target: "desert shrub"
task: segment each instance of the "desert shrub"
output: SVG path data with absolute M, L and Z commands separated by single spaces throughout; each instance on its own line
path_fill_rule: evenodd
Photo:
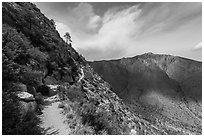
M 84 103 L 82 107 L 78 110 L 78 114 L 82 117 L 82 123 L 83 125 L 87 125 L 93 127 L 94 130 L 96 134 L 110 134 L 114 135 L 121 134 L 121 132 L 122 132 L 120 128 L 121 128 L 116 121 L 116 117 L 115 117 L 104 110 L 103 110 L 99 112 L 98 113 L 97 108 L 94 104 L 90 103 Z
M 44 62 L 48 59 L 48 55 L 40 51 L 39 48 L 32 48 L 28 50 L 28 54 L 33 58 L 39 62 Z
M 22 80 L 21 78 L 22 83 L 26 84 L 27 86 L 36 87 L 40 85 L 42 85 L 42 79 L 43 75 L 42 72 L 38 71 L 25 71 L 27 72 L 22 72 L 21 74 Z
M 4 85 L 2 92 L 2 134 L 6 135 L 7 134 L 14 134 L 16 133 L 16 129 L 17 125 L 20 121 L 20 113 L 18 107 L 18 102 L 13 85 L 9 84 L 8 86 Z
M 3 49 L 6 48 L 8 48 L 14 51 L 16 51 L 20 50 L 24 51 L 31 47 L 29 40 L 27 39 L 23 33 L 21 33 L 17 32 L 17 30 L 5 24 L 3 24 L 2 31 L 2 43 Z
M 3 57 L 2 64 L 2 79 L 3 83 L 10 82 L 17 82 L 19 80 L 19 76 L 18 74 L 19 70 L 19 66 L 13 62 L 8 59 L 5 55 L 5 54 L 2 53 L 2 59 Z
M 90 126 L 86 125 L 84 125 L 80 122 L 76 124 L 78 125 L 75 126 L 75 128 L 71 134 L 78 135 L 94 135 L 95 133 L 94 129 Z
M 41 130 L 43 129 L 41 129 L 36 125 L 40 122 L 38 117 L 36 116 L 34 112 L 28 112 L 23 118 L 23 120 L 19 123 L 18 123 L 17 127 L 16 131 L 17 129 L 17 134 L 22 135 L 41 135 Z
M 70 100 L 69 105 L 69 110 L 66 112 L 67 116 L 68 121 L 73 121 L 68 123 L 70 123 L 70 128 L 72 128 L 73 132 L 73 134 L 80 134 L 84 133 L 91 134 L 108 134 L 113 135 L 122 134 L 126 134 L 127 129 L 128 130 L 126 126 L 121 123 L 118 119 L 117 115 L 107 111 L 100 107 L 96 99 L 92 99 L 86 100 L 83 96 L 83 100 L 78 99 L 76 100 L 72 99 L 75 98 L 79 96 L 75 89 L 71 89 L 74 91 L 70 91 L 70 89 L 66 89 L 63 87 L 59 87 L 59 94 L 61 99 L 64 100 Z M 91 130 L 85 131 L 84 127 L 87 127 L 85 126 L 91 127 Z M 74 118 L 72 113 L 76 113 L 75 116 Z M 66 107 L 63 109 L 66 111 Z M 81 125 L 79 124 L 81 121 Z M 69 93 L 72 92 L 72 94 Z M 94 132 L 91 131 L 93 130 Z
M 69 86 L 68 88 L 61 86 L 59 86 L 58 89 L 61 99 L 64 100 L 68 98 L 70 100 L 74 102 L 75 101 L 82 102 L 84 99 L 84 95 L 82 91 L 81 92 L 81 87 L 79 86 L 77 87 L 73 86 Z

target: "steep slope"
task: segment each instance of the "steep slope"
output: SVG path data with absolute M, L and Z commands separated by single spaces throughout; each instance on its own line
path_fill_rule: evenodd
M 35 5 L 31 3 L 20 3 L 22 2 L 12 3 L 2 3 L 2 64 L 2 134 L 45 134 L 58 130 L 63 134 L 167 134 L 176 133 L 188 134 L 192 131 L 183 129 L 178 131 L 157 126 L 150 123 L 137 114 L 132 113 L 129 108 L 122 101 L 111 89 L 108 83 L 101 79 L 86 62 L 84 58 L 75 51 L 70 44 L 66 44 L 59 35 L 55 28 L 54 22 L 45 17 Z M 55 96 L 59 96 L 59 101 L 47 106 L 45 98 Z M 61 123 L 54 123 L 55 116 Z M 59 87 L 54 90 L 48 87 Z M 51 126 L 51 131 L 46 131 Z M 52 112 L 53 108 L 57 111 Z M 50 110 L 53 115 L 49 114 Z M 67 122 L 62 124 L 64 120 Z M 56 132 L 52 134 L 58 134 Z M 197 132 L 191 132 L 196 134 Z M 60 112 L 64 115 L 63 117 Z M 60 120 L 61 115 L 62 119 Z
M 67 44 L 60 38 L 58 33 L 55 28 L 55 24 L 43 15 L 35 5 L 31 3 L 2 3 L 2 75 L 2 87 L 3 91 L 2 96 L 3 103 L 2 107 L 3 121 L 3 134 L 40 134 L 40 129 L 36 126 L 38 119 L 33 112 L 39 111 L 38 106 L 35 104 L 42 105 L 42 100 L 39 92 L 46 96 L 49 88 L 45 85 L 66 82 L 74 83 L 78 81 L 79 64 L 83 64 L 85 61 L 71 46 L 71 44 Z M 18 93 L 23 91 L 30 93 L 30 97 L 36 97 L 28 102 L 17 97 Z
M 136 56 L 132 58 L 125 58 L 117 60 L 104 61 L 100 61 L 90 62 L 91 65 L 97 73 L 101 75 L 107 82 L 109 82 L 116 94 L 123 99 L 123 101 L 131 107 L 135 112 L 140 114 L 146 119 L 152 123 L 158 123 L 157 120 L 161 120 L 172 121 L 172 123 L 180 122 L 181 125 L 186 126 L 193 127 L 201 130 L 202 105 L 202 64 L 199 62 L 183 58 L 166 55 L 159 55 L 151 53 L 147 53 L 142 55 Z

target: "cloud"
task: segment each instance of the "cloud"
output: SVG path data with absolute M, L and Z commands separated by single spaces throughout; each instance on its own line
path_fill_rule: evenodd
M 202 48 L 202 42 L 199 43 L 191 49 L 194 51 L 201 50 Z
M 76 40 L 77 49 L 81 52 L 87 57 L 88 56 L 88 59 L 95 58 L 100 59 L 114 58 L 119 57 L 129 48 L 125 48 L 132 45 L 128 45 L 133 43 L 135 42 L 132 41 L 136 39 L 132 37 L 138 34 L 136 33 L 139 32 L 139 20 L 137 24 L 135 24 L 135 20 L 137 19 L 140 14 L 141 10 L 138 9 L 138 6 L 133 6 L 128 8 L 121 11 L 115 12 L 111 10 L 106 12 L 102 19 L 101 17 L 102 23 L 102 24 L 97 33 L 91 35 L 87 34 L 86 33 L 86 37 L 89 37 L 84 41 L 77 42 Z M 89 56 L 90 55 L 90 51 L 92 51 L 92 57 Z
M 81 54 L 85 56 L 87 60 L 93 60 L 106 59 L 119 58 L 128 55 L 131 48 L 131 52 L 139 51 L 143 48 L 148 48 L 141 45 L 148 45 L 147 43 L 141 44 L 141 41 L 144 41 L 150 38 L 156 37 L 158 35 L 163 35 L 168 32 L 179 29 L 192 22 L 196 19 L 201 19 L 202 7 L 201 9 L 202 3 L 145 3 L 122 7 L 123 6 L 111 8 L 102 15 L 97 15 L 94 8 L 91 4 L 87 3 L 81 3 L 76 6 L 68 7 L 66 16 L 63 23 L 57 23 L 57 29 L 59 30 L 60 34 L 64 34 L 66 30 L 70 31 L 73 41 L 73 45 Z
M 90 29 L 95 30 L 99 25 L 101 21 L 101 20 L 100 16 L 95 15 L 95 16 L 89 18 L 89 20 L 87 24 L 87 28 Z
M 79 3 L 78 6 L 74 7 L 68 7 L 67 10 L 67 22 L 69 25 L 71 27 L 76 31 L 80 32 L 93 33 L 97 30 L 100 25 L 101 21 L 101 17 L 95 14 L 93 8 L 90 4 L 86 3 Z
M 172 31 L 176 29 L 178 29 L 182 27 L 186 24 L 192 23 L 190 22 L 193 21 L 198 18 L 198 19 L 202 20 L 202 3 L 196 2 L 192 3 L 179 2 L 181 3 L 170 3 L 166 2 L 164 3 L 146 3 L 141 7 L 142 11 L 141 15 L 139 19 L 139 20 L 143 20 L 144 22 L 143 26 L 141 28 L 142 35 L 144 36 L 156 33 L 163 31 Z

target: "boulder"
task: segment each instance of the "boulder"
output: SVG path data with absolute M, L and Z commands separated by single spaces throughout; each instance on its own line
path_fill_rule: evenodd
M 35 99 L 33 95 L 27 92 L 21 92 L 16 95 L 23 101 L 28 102 L 36 101 L 35 100 Z

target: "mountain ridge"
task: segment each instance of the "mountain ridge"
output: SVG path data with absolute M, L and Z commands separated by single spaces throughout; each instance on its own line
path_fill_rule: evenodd
M 146 114 L 150 113 L 144 108 L 147 107 L 158 109 L 163 109 L 158 113 L 171 119 L 176 119 L 182 122 L 192 125 L 201 125 L 201 116 L 202 112 L 200 107 L 202 102 L 202 64 L 203 63 L 183 58 L 176 56 L 156 54 L 150 53 L 140 55 L 129 58 L 124 58 L 116 60 L 101 61 L 89 62 L 96 72 L 108 82 L 109 82 L 116 94 L 123 99 L 123 100 L 127 105 L 132 106 L 136 113 L 141 113 L 142 111 L 138 111 L 140 105 L 144 109 L 142 115 L 146 115 L 146 119 L 152 119 Z M 198 109 L 196 110 L 199 114 L 194 114 L 194 107 Z M 181 113 L 187 113 L 180 117 Z M 179 108 L 182 103 L 183 109 Z M 156 120 L 156 116 L 152 115 Z M 139 107 L 134 108 L 135 105 Z M 185 120 L 186 117 L 189 120 Z
M 171 54 L 163 54 L 165 53 L 158 54 L 151 52 L 146 52 L 141 54 L 133 56 L 124 57 L 113 59 L 103 59 L 99 60 L 87 61 L 91 63 L 91 62 L 95 62 L 108 61 L 115 61 L 123 59 L 127 59 L 138 58 L 138 56 L 145 56 L 154 55 L 167 56 L 171 56 L 177 58 L 185 59 L 186 60 L 198 62 L 202 63 L 202 61 L 197 60 L 185 57 L 173 55 Z

